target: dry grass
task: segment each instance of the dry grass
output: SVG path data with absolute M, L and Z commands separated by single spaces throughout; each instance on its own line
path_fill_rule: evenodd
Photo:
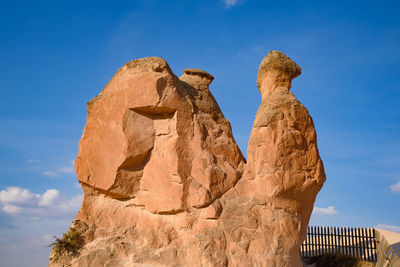
M 79 249 L 83 246 L 84 242 L 84 241 L 80 234 L 76 232 L 72 227 L 67 233 L 64 233 L 62 238 L 59 238 L 55 236 L 54 235 L 55 241 L 50 244 L 49 247 L 52 247 L 53 253 L 53 261 L 57 261 L 62 255 L 73 255 L 77 254 Z

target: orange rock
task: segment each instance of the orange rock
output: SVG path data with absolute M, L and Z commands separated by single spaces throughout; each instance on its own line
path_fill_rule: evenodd
M 248 162 L 247 164 L 233 137 L 230 124 L 223 115 L 208 87 L 215 77 L 199 69 L 186 69 L 180 79 L 174 75 L 165 60 L 160 58 L 147 58 L 131 61 L 121 68 L 98 96 L 89 101 L 87 122 L 79 146 L 76 168 L 84 193 L 84 200 L 75 222 L 85 240 L 85 245 L 77 255 L 64 256 L 56 262 L 50 262 L 48 266 L 140 266 L 301 266 L 299 253 L 315 198 L 325 179 L 322 162 L 319 156 L 313 122 L 306 109 L 290 92 L 291 80 L 301 73 L 301 69 L 281 52 L 272 51 L 262 61 L 256 82 L 263 99 L 256 116 L 248 147 Z
M 237 210 L 250 209 L 250 214 L 258 224 L 252 232 L 250 240 L 259 240 L 251 242 L 245 256 L 235 253 L 242 248 L 236 246 L 232 247 L 232 254 L 250 258 L 250 262 L 255 265 L 266 266 L 302 266 L 299 254 L 299 248 L 305 237 L 307 227 L 315 199 L 325 180 L 323 165 L 318 153 L 316 135 L 313 122 L 306 109 L 294 96 L 290 91 L 291 80 L 301 74 L 301 68 L 281 52 L 271 51 L 263 60 L 260 66 L 257 78 L 257 84 L 262 97 L 262 102 L 256 115 L 247 150 L 248 161 L 244 168 L 244 176 L 235 188 L 236 194 L 226 200 L 225 205 L 232 203 L 231 213 L 224 217 L 227 224 L 232 224 L 232 218 L 239 218 L 244 216 L 235 216 Z M 230 235 L 242 235 L 248 232 L 247 226 L 239 226 Z

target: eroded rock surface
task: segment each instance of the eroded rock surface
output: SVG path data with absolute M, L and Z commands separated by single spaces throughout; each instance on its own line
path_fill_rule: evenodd
M 303 240 L 315 198 L 325 179 L 322 162 L 319 156 L 313 122 L 306 109 L 290 92 L 291 80 L 301 74 L 301 69 L 281 52 L 272 51 L 262 60 L 257 79 L 257 85 L 262 96 L 262 102 L 256 116 L 249 142 L 247 164 L 233 137 L 230 124 L 224 116 L 209 89 L 213 76 L 199 69 L 186 69 L 180 78 L 175 76 L 163 58 L 147 58 L 131 61 L 121 68 L 98 96 L 89 101 L 87 122 L 79 146 L 78 156 L 75 163 L 79 181 L 84 191 L 84 201 L 73 225 L 85 240 L 85 245 L 76 256 L 61 257 L 57 262 L 50 261 L 49 266 L 165 266 L 301 266 L 299 248 Z

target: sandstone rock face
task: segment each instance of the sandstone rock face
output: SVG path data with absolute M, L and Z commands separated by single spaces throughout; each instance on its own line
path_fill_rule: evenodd
M 72 226 L 86 241 L 78 255 L 60 258 L 56 261 L 50 261 L 49 266 L 168 266 L 302 266 L 299 255 L 300 245 L 304 238 L 315 198 L 325 179 L 323 165 L 318 153 L 315 129 L 306 108 L 290 92 L 291 80 L 301 74 L 301 69 L 281 52 L 272 51 L 262 60 L 257 79 L 257 85 L 262 96 L 262 102 L 256 116 L 248 146 L 248 160 L 247 164 L 233 137 L 230 124 L 223 115 L 208 87 L 214 78 L 206 72 L 196 69 L 186 69 L 180 78 L 175 76 L 163 58 L 147 58 L 131 61 L 121 68 L 98 96 L 89 101 L 87 121 L 79 146 L 79 150 L 75 165 L 84 194 L 83 204 Z

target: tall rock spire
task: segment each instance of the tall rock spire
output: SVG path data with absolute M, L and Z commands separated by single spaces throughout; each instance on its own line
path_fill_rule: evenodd
M 325 172 L 318 152 L 316 134 L 312 119 L 307 110 L 295 97 L 290 91 L 292 79 L 301 74 L 301 68 L 282 52 L 272 51 L 261 62 L 257 78 L 257 85 L 262 97 L 262 102 L 257 112 L 251 133 L 247 151 L 248 161 L 244 168 L 244 175 L 236 187 L 237 191 L 235 198 L 244 197 L 251 199 L 253 213 L 258 214 L 255 218 L 258 222 L 255 238 L 259 247 L 255 250 L 254 255 L 248 255 L 258 264 L 263 265 L 263 261 L 268 262 L 267 266 L 302 266 L 298 251 L 306 235 L 306 230 L 316 196 L 325 181 Z

